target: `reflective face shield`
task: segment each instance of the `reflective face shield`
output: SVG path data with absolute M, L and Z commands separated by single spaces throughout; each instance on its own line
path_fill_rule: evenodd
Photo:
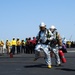
M 52 33 L 56 30 L 58 29 L 54 29 L 50 28 L 50 30 Z
M 45 30 L 45 25 L 44 27 L 40 27 L 40 30 L 43 31 Z
M 55 31 L 55 29 L 51 29 L 50 27 L 50 31 L 53 32 Z

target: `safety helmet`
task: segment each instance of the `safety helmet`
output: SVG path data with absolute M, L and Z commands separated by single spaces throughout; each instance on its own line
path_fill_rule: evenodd
M 46 27 L 46 24 L 43 22 L 41 22 L 39 26 L 40 27 Z
M 57 28 L 53 25 L 49 28 L 51 29 L 55 29 Z

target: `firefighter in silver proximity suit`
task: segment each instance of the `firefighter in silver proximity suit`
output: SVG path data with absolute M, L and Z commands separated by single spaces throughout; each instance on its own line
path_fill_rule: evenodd
M 46 29 L 46 25 L 42 22 L 39 27 L 40 27 L 40 30 L 36 38 L 37 40 L 37 44 L 35 48 L 35 57 L 34 61 L 35 61 L 39 58 L 39 54 L 42 49 L 45 55 L 45 61 L 47 64 L 48 68 L 51 68 L 50 55 L 49 47 L 48 44 L 48 40 L 47 39 L 49 36 L 48 30 Z
M 62 41 L 60 36 L 58 32 L 57 31 L 57 30 L 54 25 L 52 25 L 49 30 L 49 32 L 51 36 L 50 41 L 50 47 L 51 47 L 50 51 L 54 53 L 55 57 L 56 60 L 55 60 L 57 68 L 59 66 L 61 66 L 60 58 L 58 52 L 58 48 L 61 48 L 62 46 Z

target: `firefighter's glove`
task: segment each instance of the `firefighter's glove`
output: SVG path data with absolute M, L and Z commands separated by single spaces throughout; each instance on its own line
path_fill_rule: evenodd
M 50 41 L 51 41 L 55 38 L 51 37 L 49 38 L 46 39 Z
M 60 51 L 62 48 L 62 46 L 57 47 L 59 48 Z

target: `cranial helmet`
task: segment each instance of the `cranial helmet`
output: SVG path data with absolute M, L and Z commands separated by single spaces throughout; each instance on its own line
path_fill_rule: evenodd
M 42 27 L 46 27 L 46 24 L 43 22 L 41 22 L 39 26 Z

